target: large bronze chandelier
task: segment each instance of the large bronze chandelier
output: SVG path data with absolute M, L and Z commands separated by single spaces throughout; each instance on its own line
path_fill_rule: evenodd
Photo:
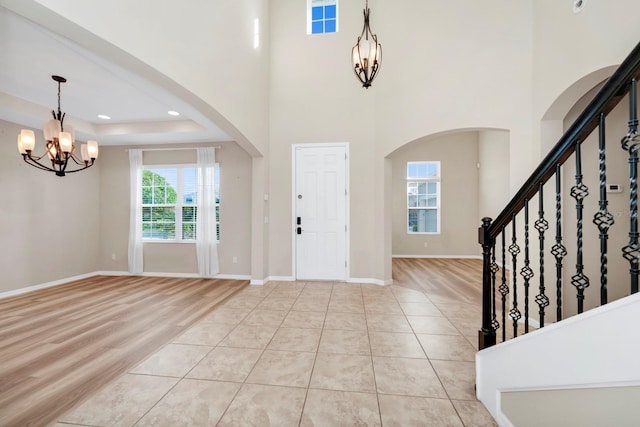
M 360 36 L 358 37 L 356 45 L 352 48 L 352 67 L 357 77 L 362 83 L 364 88 L 370 87 L 379 70 L 381 63 L 381 46 L 377 40 L 377 36 L 373 34 L 370 28 L 369 21 L 370 11 L 368 7 L 368 0 L 366 0 L 366 5 L 364 11 L 364 25 Z
M 61 113 L 60 102 L 60 84 L 68 81 L 63 77 L 53 75 L 52 79 L 58 83 L 58 109 L 52 111 L 53 118 L 44 125 L 43 132 L 46 143 L 44 153 L 38 157 L 33 154 L 35 146 L 35 135 L 33 130 L 22 129 L 17 140 L 18 149 L 26 163 L 43 170 L 52 172 L 61 177 L 68 173 L 77 172 L 92 167 L 98 155 L 98 145 L 96 141 L 90 140 L 80 146 L 79 155 L 76 147 L 73 129 L 68 125 L 64 125 L 65 113 Z M 72 168 L 68 169 L 71 164 Z

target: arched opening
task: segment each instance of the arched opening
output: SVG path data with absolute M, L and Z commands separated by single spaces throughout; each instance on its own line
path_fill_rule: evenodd
M 482 216 L 495 216 L 508 200 L 509 194 L 509 131 L 500 129 L 457 129 L 422 137 L 401 146 L 388 155 L 386 163 L 390 169 L 386 175 L 390 181 L 386 187 L 385 204 L 390 207 L 388 224 L 392 257 L 473 258 L 479 257 L 480 251 L 477 241 L 477 228 Z M 425 169 L 430 168 L 429 176 L 437 169 L 436 176 L 422 177 L 419 168 Z
M 618 66 L 613 64 L 612 66 L 605 67 L 587 74 L 565 89 L 551 104 L 546 111 L 541 120 L 541 154 L 546 154 L 560 138 L 564 131 L 564 126 L 563 121 L 569 112 L 581 98 L 608 79 Z

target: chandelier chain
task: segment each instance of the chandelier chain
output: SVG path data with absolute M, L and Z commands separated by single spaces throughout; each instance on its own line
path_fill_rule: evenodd
M 62 82 L 58 81 L 58 112 L 59 116 L 61 112 L 61 83 Z

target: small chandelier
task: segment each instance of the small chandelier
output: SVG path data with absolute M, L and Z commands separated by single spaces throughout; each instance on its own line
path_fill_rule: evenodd
M 80 146 L 80 158 L 76 150 L 74 133 L 71 127 L 63 124 L 66 113 L 62 113 L 60 107 L 60 84 L 68 81 L 63 77 L 53 75 L 52 79 L 58 83 L 58 111 L 52 111 L 53 119 L 48 121 L 44 126 L 43 131 L 46 142 L 45 151 L 41 156 L 34 156 L 33 152 L 35 145 L 35 136 L 33 130 L 22 129 L 17 140 L 18 149 L 26 163 L 43 170 L 52 172 L 61 177 L 68 173 L 77 172 L 91 167 L 98 156 L 98 142 L 90 140 Z M 68 170 L 69 160 L 78 168 Z M 45 161 L 41 162 L 46 156 L 51 163 Z
M 378 43 L 376 35 L 372 33 L 369 24 L 369 19 L 370 11 L 368 7 L 368 0 L 366 0 L 366 6 L 364 10 L 364 26 L 361 35 L 358 37 L 356 45 L 352 48 L 352 67 L 357 77 L 362 83 L 364 88 L 370 87 L 372 82 L 377 74 L 381 64 L 381 45 Z

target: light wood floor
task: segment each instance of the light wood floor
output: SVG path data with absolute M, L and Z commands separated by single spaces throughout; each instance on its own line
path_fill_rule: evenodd
M 234 294 L 249 284 L 245 281 L 135 277 L 94 277 L 0 301 L 0 426 L 41 426 L 56 421 L 60 415 L 119 376 L 137 365 L 148 356 L 169 342 Z M 393 259 L 394 285 L 423 291 L 433 301 L 456 301 L 478 305 L 481 297 L 481 260 Z
M 480 305 L 482 297 L 482 261 L 475 259 L 423 259 L 395 258 L 393 262 L 393 275 L 394 285 L 397 285 L 423 291 L 433 300 L 449 300 Z
M 131 368 L 186 329 L 240 289 L 248 285 L 246 281 L 138 277 L 110 277 L 99 276 L 10 298 L 0 300 L 0 426 L 38 426 L 50 423 L 81 400 Z

